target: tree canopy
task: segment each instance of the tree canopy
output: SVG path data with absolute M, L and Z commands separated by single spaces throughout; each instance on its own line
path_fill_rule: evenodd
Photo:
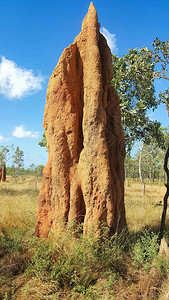
M 160 128 L 161 124 L 157 121 L 152 121 L 148 116 L 149 109 L 156 109 L 158 105 L 162 102 L 167 104 L 168 102 L 169 90 L 166 89 L 165 91 L 159 94 L 159 98 L 155 96 L 155 88 L 154 83 L 155 79 L 169 79 L 167 76 L 167 65 L 169 61 L 169 41 L 164 42 L 156 38 L 152 45 L 154 49 L 150 50 L 145 47 L 138 49 L 129 49 L 127 54 L 120 58 L 116 55 L 112 54 L 113 68 L 113 75 L 112 84 L 118 92 L 120 99 L 121 112 L 123 128 L 125 136 L 127 151 L 130 151 L 133 145 L 136 140 L 143 140 L 147 143 L 149 143 L 150 139 L 155 137 L 158 142 L 162 144 L 162 133 Z
M 12 167 L 14 171 L 15 176 L 17 177 L 19 175 L 20 171 L 23 167 L 24 163 L 24 152 L 17 146 L 15 151 L 12 157 L 13 158 L 13 162 Z

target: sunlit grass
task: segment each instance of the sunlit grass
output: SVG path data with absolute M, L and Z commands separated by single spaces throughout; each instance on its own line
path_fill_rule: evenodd
M 37 206 L 37 202 L 39 193 L 39 189 L 41 181 L 40 178 L 37 185 L 34 179 L 30 177 L 23 179 L 25 180 L 21 179 L 17 182 L 9 176 L 6 182 L 0 182 L 0 208 L 1 206 L 0 213 L 0 229 L 3 228 L 8 231 L 12 228 L 21 228 L 28 232 L 33 232 L 34 228 Z
M 127 223 L 130 231 L 135 232 L 139 231 L 145 227 L 158 228 L 160 225 L 161 218 L 163 206 L 162 205 L 163 199 L 166 189 L 164 185 L 159 186 L 157 183 L 149 185 L 150 184 L 146 184 L 145 191 L 145 195 L 142 194 L 142 186 L 140 182 L 137 182 L 130 179 L 129 184 L 125 186 L 125 201 L 126 213 Z M 169 222 L 168 213 L 165 221 Z
M 35 222 L 37 207 L 37 203 L 39 192 L 40 186 L 42 181 L 41 177 L 36 183 L 34 177 L 27 177 L 23 180 L 22 178 L 17 182 L 9 176 L 6 182 L 0 182 L 0 227 L 4 226 L 6 230 L 12 227 L 21 227 L 29 231 L 33 231 Z M 151 183 L 151 187 L 147 182 L 144 197 L 142 194 L 142 186 L 140 182 L 136 182 L 131 179 L 129 181 L 129 185 L 125 185 L 125 200 L 126 216 L 128 227 L 130 232 L 136 232 L 147 226 L 154 227 L 158 227 L 160 223 L 163 205 L 162 204 L 163 199 L 166 189 L 164 185 L 159 186 L 158 183 L 152 184 Z M 169 219 L 168 213 L 166 220 L 168 225 Z
M 6 182 L 0 184 L 0 235 L 2 248 L 0 250 L 0 299 L 6 300 L 13 299 L 106 299 L 152 299 L 162 299 L 168 291 L 167 266 L 161 272 L 158 265 L 157 271 L 153 267 L 150 273 L 146 273 L 143 266 L 139 271 L 134 267 L 130 253 L 124 251 L 132 251 L 129 244 L 129 250 L 123 251 L 123 243 L 133 243 L 132 238 L 139 237 L 144 228 L 148 228 L 158 233 L 160 225 L 162 211 L 163 207 L 161 202 L 167 189 L 163 185 L 159 186 L 157 182 L 150 186 L 147 182 L 145 196 L 142 195 L 142 186 L 140 182 L 129 180 L 129 184 L 125 186 L 125 198 L 126 216 L 129 233 L 126 231 L 116 238 L 112 244 L 105 239 L 100 249 L 90 238 L 86 243 L 81 239 L 77 239 L 69 229 L 67 233 L 64 232 L 64 238 L 60 237 L 56 240 L 51 235 L 52 246 L 48 247 L 44 244 L 35 240 L 34 233 L 38 197 L 42 178 L 39 178 L 37 183 L 34 177 L 29 177 L 21 178 L 17 182 L 9 176 Z M 167 231 L 166 233 L 169 237 L 169 217 L 167 213 Z M 153 250 L 153 245 L 150 243 L 150 249 Z M 122 249 L 117 245 L 122 243 Z M 164 283 L 165 291 L 163 291 L 163 284 Z

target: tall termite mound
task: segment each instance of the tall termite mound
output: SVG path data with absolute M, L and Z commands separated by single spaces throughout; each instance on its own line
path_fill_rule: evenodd
M 6 180 L 6 164 L 4 163 L 2 163 L 0 167 L 0 181 L 5 182 Z
M 97 228 L 102 221 L 110 228 L 110 232 L 122 230 L 126 225 L 124 203 L 124 158 L 125 154 L 124 137 L 121 125 L 121 119 L 118 94 L 110 84 L 112 77 L 112 67 L 111 52 L 104 37 L 99 31 L 99 25 L 96 11 L 93 3 L 91 3 L 87 14 L 83 22 L 81 31 L 73 43 L 64 50 L 55 69 L 52 74 L 48 85 L 44 118 L 44 125 L 47 142 L 48 160 L 43 173 L 44 177 L 40 192 L 36 224 L 36 232 L 38 236 L 47 236 L 50 231 L 57 233 L 63 225 L 69 224 L 74 221 L 78 223 L 83 223 L 83 231 L 86 236 L 93 227 Z

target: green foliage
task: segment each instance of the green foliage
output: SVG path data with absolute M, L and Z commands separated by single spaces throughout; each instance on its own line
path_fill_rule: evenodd
M 33 282 L 38 284 L 33 286 L 34 292 L 37 287 L 37 294 L 42 285 L 42 292 L 43 297 L 59 298 L 61 294 L 66 299 L 65 294 L 66 292 L 70 299 L 101 299 L 102 295 L 108 294 L 107 299 L 115 299 L 117 290 L 122 286 L 125 288 L 126 282 L 131 276 L 129 269 L 135 274 L 135 267 L 145 274 L 144 270 L 148 273 L 155 257 L 153 266 L 162 276 L 166 276 L 168 271 L 168 266 L 164 259 L 157 260 L 157 240 L 157 236 L 153 233 L 145 230 L 139 237 L 135 236 L 134 242 L 132 242 L 132 254 L 133 265 L 130 257 L 131 249 L 131 240 L 130 236 L 127 232 L 123 232 L 120 236 L 109 236 L 109 231 L 107 227 L 101 225 L 100 235 L 97 237 L 93 231 L 90 236 L 84 238 L 79 232 L 80 228 L 72 227 L 64 229 L 60 236 L 55 237 L 50 233 L 49 239 L 39 239 L 34 236 L 25 242 L 25 232 L 18 231 L 18 235 L 16 232 L 3 232 L 3 237 L 0 242 L 1 250 L 3 245 L 3 251 L 11 259 L 17 251 L 27 259 L 17 261 L 20 272 L 24 272 L 25 282 L 25 286 L 22 290 L 25 297 L 33 297 L 31 293 L 31 286 Z M 3 299 L 11 299 L 12 294 L 15 300 L 17 293 L 17 289 L 15 285 L 19 280 L 10 283 L 10 291 L 3 295 Z M 16 264 L 14 259 L 12 265 Z M 47 287 L 44 292 L 43 287 Z
M 0 164 L 4 163 L 4 161 L 5 163 L 9 154 L 9 148 L 6 146 L 1 146 L 0 149 Z
M 147 49 L 145 46 L 141 49 L 128 50 L 128 54 L 120 58 L 116 55 L 112 55 L 113 67 L 113 75 L 112 84 L 118 92 L 120 99 L 120 103 L 123 127 L 127 148 L 129 153 L 135 141 L 144 138 L 146 133 L 148 137 L 148 135 L 153 126 L 161 126 L 156 122 L 151 122 L 147 115 L 147 111 L 151 108 L 154 109 L 158 106 L 158 101 L 156 100 L 154 92 L 155 92 L 153 81 L 154 67 L 152 56 L 152 51 Z
M 36 165 L 34 172 L 35 170 L 35 175 L 38 177 L 42 177 L 43 175 L 43 173 L 44 165 L 38 165 L 37 167 Z
M 145 47 L 138 49 L 128 50 L 128 54 L 120 58 L 116 55 L 112 55 L 113 67 L 113 75 L 112 84 L 119 93 L 123 128 L 125 136 L 127 151 L 130 152 L 133 145 L 136 140 L 142 140 L 146 143 L 150 143 L 153 136 L 156 139 L 158 143 L 163 144 L 163 138 L 160 129 L 160 123 L 156 121 L 151 121 L 148 116 L 148 109 L 156 109 L 159 103 L 164 102 L 168 108 L 169 102 L 169 91 L 167 88 L 164 92 L 160 92 L 158 100 L 155 96 L 154 80 L 163 78 L 164 79 L 169 80 L 168 71 L 167 66 L 169 62 L 169 41 L 164 42 L 156 38 L 152 45 L 153 45 L 153 50 L 149 50 Z
M 151 265 L 152 261 L 155 257 L 157 255 L 158 249 L 158 235 L 154 233 L 147 230 L 144 230 L 140 235 L 133 247 L 132 256 L 134 265 L 138 268 L 142 267 L 147 272 L 149 272 Z
M 31 173 L 34 174 L 35 165 L 32 163 L 30 166 Z
M 160 143 L 157 142 L 155 138 L 152 138 L 150 143 L 149 144 L 143 143 L 143 147 L 141 148 L 139 147 L 137 152 L 135 153 L 134 157 L 131 157 L 128 152 L 125 159 L 125 172 L 126 178 L 138 178 L 139 176 L 139 165 L 140 153 L 142 150 L 141 169 L 142 175 L 144 179 L 149 179 L 149 183 L 154 182 L 155 178 L 159 180 L 159 185 L 162 179 L 164 183 L 165 178 L 164 169 L 163 164 L 164 166 L 165 149 L 168 147 L 169 143 L 169 129 L 167 128 L 160 128 L 160 130 L 162 134 L 162 138 Z
M 19 252 L 20 254 L 23 250 L 24 234 L 24 232 L 23 231 L 18 229 L 19 228 L 11 228 L 9 232 L 8 232 L 3 228 L 1 228 L 0 241 L 0 246 L 1 250 L 3 253 L 7 253 L 11 254 L 15 252 Z
M 52 247 L 51 243 L 47 240 L 39 240 L 35 237 L 31 239 L 29 244 L 29 248 L 32 255 L 31 262 L 29 266 L 27 271 L 31 270 L 32 268 L 31 273 L 35 274 L 39 279 L 41 279 L 45 277 L 50 269 L 51 265 L 52 255 Z
M 10 157 L 12 152 L 14 148 L 13 149 L 13 145 L 7 146 L 5 146 L 1 145 L 0 148 L 0 164 L 1 166 L 4 162 L 6 165 L 6 163 Z
M 80 233 L 78 238 L 76 238 L 77 230 L 73 231 L 72 228 L 68 229 L 66 234 L 62 237 L 55 238 L 50 241 L 50 239 L 46 240 L 40 240 L 33 238 L 29 246 L 29 250 L 31 254 L 31 258 L 30 263 L 27 269 L 27 274 L 36 277 L 41 280 L 50 281 L 54 282 L 56 291 L 62 289 L 70 289 L 73 295 L 82 295 L 94 297 L 95 291 L 94 285 L 99 277 L 100 272 L 109 282 L 113 278 L 118 278 L 124 274 L 125 270 L 122 249 L 118 243 L 116 237 L 108 237 L 108 232 L 107 228 L 103 227 L 100 237 L 96 238 L 92 233 L 90 237 L 84 238 Z
M 169 261 L 165 256 L 159 255 L 156 259 L 154 266 L 157 269 L 161 271 L 159 272 L 163 275 L 161 276 L 167 276 L 167 275 L 169 272 Z
M 45 132 L 44 130 L 41 141 L 39 141 L 38 145 L 41 147 L 47 147 L 47 143 L 45 133 Z
M 43 165 L 39 165 L 37 166 L 36 166 L 34 170 L 31 170 L 29 167 L 28 169 L 20 168 L 19 173 L 20 176 L 29 175 L 36 175 L 38 177 L 42 177 L 43 175 L 43 171 L 44 167 Z M 15 176 L 15 171 L 13 167 L 7 167 L 6 170 L 7 175 Z
M 18 146 L 17 146 L 15 151 L 12 157 L 13 158 L 13 162 L 12 166 L 13 170 L 13 173 L 16 178 L 20 175 L 20 171 L 24 164 L 24 152 L 21 150 L 20 150 Z
M 169 41 L 160 41 L 160 40 L 157 36 L 152 45 L 153 45 L 153 60 L 157 67 L 155 75 L 155 79 L 156 78 L 160 79 L 161 78 L 169 80 L 169 77 L 167 76 L 168 70 L 167 68 L 169 63 Z
M 160 41 L 160 40 L 157 36 L 152 45 L 153 45 L 153 57 L 154 63 L 156 66 L 156 68 L 154 76 L 155 79 L 162 79 L 169 80 L 168 66 L 169 62 L 169 41 Z M 164 92 L 160 92 L 159 95 L 159 97 L 160 101 L 166 104 L 167 111 L 169 112 L 169 90 L 167 87 Z

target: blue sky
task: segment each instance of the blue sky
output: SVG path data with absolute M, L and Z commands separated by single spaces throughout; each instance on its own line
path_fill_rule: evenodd
M 0 0 L 0 107 L 1 111 L 0 118 L 0 145 L 9 145 L 14 144 L 24 151 L 25 167 L 29 167 L 31 163 L 38 164 L 46 164 L 47 156 L 45 149 L 38 146 L 38 142 L 41 138 L 43 131 L 43 115 L 45 104 L 46 90 L 50 75 L 57 64 L 59 58 L 65 47 L 72 43 L 81 29 L 81 23 L 87 12 L 90 2 L 86 0 L 81 1 L 41 0 Z M 140 48 L 146 45 L 149 49 L 156 36 L 165 41 L 169 39 L 169 0 L 146 0 L 139 1 L 127 0 L 95 0 L 94 4 L 98 13 L 99 20 L 103 32 L 107 37 L 110 43 L 112 50 L 120 56 L 127 53 L 127 49 Z M 163 126 L 168 126 L 168 117 L 164 104 L 158 110 L 150 114 L 150 118 L 160 120 Z M 161 90 L 168 86 L 166 82 L 157 82 L 157 91 Z

